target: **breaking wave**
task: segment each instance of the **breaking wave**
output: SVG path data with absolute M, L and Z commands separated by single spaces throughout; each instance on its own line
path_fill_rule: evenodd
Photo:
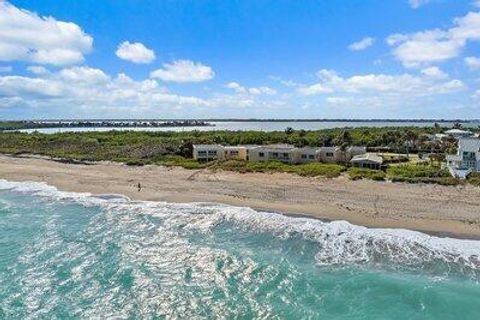
M 150 216 L 161 219 L 162 227 L 171 232 L 187 231 L 191 233 L 212 234 L 223 226 L 233 227 L 243 232 L 268 235 L 277 239 L 288 240 L 301 240 L 316 244 L 314 259 L 316 265 L 325 266 L 374 265 L 416 269 L 420 268 L 428 272 L 444 274 L 457 273 L 478 280 L 480 271 L 480 241 L 438 237 L 411 230 L 370 228 L 354 225 L 344 221 L 323 222 L 315 219 L 291 217 L 276 213 L 256 211 L 247 207 L 240 207 L 211 203 L 197 203 L 179 204 L 163 202 L 133 201 L 124 196 L 114 194 L 94 195 L 87 193 L 64 192 L 44 183 L 30 182 L 12 182 L 0 179 L 0 190 L 9 190 L 26 193 L 59 201 L 72 201 L 87 207 L 97 206 L 111 213 L 124 213 Z

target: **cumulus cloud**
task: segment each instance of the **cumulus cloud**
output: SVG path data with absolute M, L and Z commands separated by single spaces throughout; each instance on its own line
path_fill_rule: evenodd
M 366 49 L 374 44 L 375 40 L 375 39 L 370 37 L 366 37 L 362 39 L 349 45 L 348 48 L 349 50 L 354 51 L 361 51 Z
M 93 39 L 74 23 L 59 21 L 52 17 L 40 17 L 35 13 L 25 10 L 19 9 L 5 1 L 0 1 L 0 60 L 5 61 L 24 61 L 42 64 L 48 64 L 60 66 L 80 63 L 84 61 L 84 55 L 90 52 L 92 48 Z
M 118 47 L 115 53 L 121 59 L 129 61 L 134 63 L 141 64 L 147 64 L 152 62 L 155 58 L 155 53 L 153 50 L 149 49 L 142 44 L 138 42 L 134 43 L 130 43 L 129 41 L 123 41 Z
M 437 29 L 423 31 L 411 34 L 395 34 L 391 35 L 387 38 L 387 42 L 392 48 L 393 55 L 407 67 L 417 67 L 422 65 L 445 61 L 459 56 L 462 50 L 466 45 L 468 41 L 480 41 L 480 12 L 471 12 L 462 17 L 454 19 L 453 23 L 453 27 L 447 30 Z
M 409 3 L 411 7 L 415 9 L 430 2 L 430 0 L 409 0 Z
M 456 79 L 445 81 L 439 81 L 445 77 L 440 77 L 440 70 L 431 69 L 424 71 L 429 75 L 420 76 L 416 76 L 408 74 L 394 75 L 378 74 L 356 75 L 348 78 L 344 78 L 338 75 L 335 71 L 322 69 L 317 74 L 320 82 L 300 88 L 299 87 L 298 92 L 303 95 L 314 95 L 332 93 L 371 94 L 405 95 L 424 96 L 450 93 L 464 89 L 465 87 L 462 81 Z
M 265 94 L 266 95 L 274 95 L 278 92 L 276 90 L 266 86 L 254 87 L 252 87 L 248 88 L 240 85 L 239 83 L 235 82 L 231 82 L 226 85 L 226 87 L 231 89 L 237 92 L 238 93 L 244 94 L 259 95 Z
M 439 68 L 435 66 L 430 66 L 432 67 L 428 67 L 421 70 L 421 73 L 428 77 L 434 78 L 437 79 L 444 79 L 448 78 L 448 75 Z
M 163 64 L 163 68 L 154 71 L 149 74 L 151 78 L 159 79 L 166 82 L 176 82 L 180 83 L 193 82 L 200 82 L 212 79 L 215 75 L 213 69 L 209 66 L 199 63 L 194 62 L 189 60 L 179 60 L 169 64 Z
M 479 57 L 475 57 L 472 56 L 464 58 L 464 61 L 468 68 L 473 71 L 476 70 L 480 69 L 480 59 Z
M 98 109 L 105 108 L 111 108 L 119 111 L 123 108 L 135 110 L 144 109 L 154 110 L 160 108 L 176 108 L 200 106 L 209 106 L 208 102 L 200 98 L 189 96 L 184 96 L 169 92 L 166 88 L 162 87 L 154 80 L 149 79 L 141 81 L 136 81 L 123 74 L 111 77 L 99 69 L 82 66 L 63 69 L 54 73 L 45 74 L 39 77 L 13 76 L 6 76 L 0 77 L 0 96 L 7 98 L 10 104 L 15 103 L 30 106 L 42 106 L 46 107 L 59 106 L 67 106 L 73 110 L 81 108 L 91 108 L 98 114 Z

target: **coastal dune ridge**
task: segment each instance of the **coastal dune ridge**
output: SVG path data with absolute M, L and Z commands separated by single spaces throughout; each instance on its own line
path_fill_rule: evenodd
M 318 251 L 315 255 L 316 264 L 320 266 L 331 266 L 365 264 L 380 264 L 405 269 L 421 267 L 428 270 L 430 264 L 436 274 L 440 269 L 446 274 L 459 274 L 478 280 L 480 269 L 480 241 L 438 237 L 411 230 L 378 228 L 373 229 L 355 225 L 345 221 L 323 222 L 317 219 L 293 217 L 271 212 L 257 211 L 251 208 L 212 203 L 172 203 L 161 201 L 136 201 L 117 194 L 104 194 L 94 195 L 90 193 L 64 192 L 43 182 L 16 182 L 0 179 L 0 189 L 29 194 L 40 197 L 46 197 L 53 201 L 72 201 L 84 206 L 97 206 L 112 212 L 129 212 L 134 214 L 158 216 L 172 225 L 182 225 L 192 230 L 207 234 L 217 227 L 225 223 L 232 225 L 245 232 L 267 233 L 284 240 L 300 239 L 317 243 Z

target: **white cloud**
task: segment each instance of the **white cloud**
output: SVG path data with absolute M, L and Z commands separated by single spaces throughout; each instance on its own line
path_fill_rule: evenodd
M 436 79 L 444 79 L 448 78 L 448 75 L 439 68 L 435 66 L 430 66 L 432 67 L 428 67 L 421 70 L 421 73 L 426 76 L 429 77 Z
M 163 69 L 158 69 L 150 73 L 150 77 L 162 80 L 162 81 L 183 83 L 190 82 L 200 82 L 212 79 L 215 75 L 215 74 L 212 68 L 208 66 L 188 60 L 179 60 L 174 62 L 171 64 L 163 64 Z
M 436 29 L 419 32 L 411 34 L 396 34 L 390 35 L 387 39 L 387 43 L 392 47 L 393 55 L 407 67 L 416 67 L 432 63 L 439 62 L 458 57 L 468 41 L 480 41 L 480 12 L 471 12 L 462 17 L 454 19 L 454 26 L 447 30 Z
M 136 110 L 146 109 L 151 111 L 168 110 L 172 108 L 195 107 L 206 107 L 210 106 L 208 101 L 196 97 L 179 95 L 169 92 L 166 88 L 162 87 L 154 80 L 135 81 L 124 74 L 119 74 L 113 78 L 98 69 L 83 66 L 64 69 L 38 77 L 12 76 L 6 76 L 0 77 L 0 96 L 8 98 L 11 105 L 13 101 L 30 106 L 41 106 L 47 108 L 55 106 L 71 108 L 72 114 L 82 108 L 92 109 L 95 114 L 99 114 L 101 109 L 108 108 L 119 111 L 123 109 Z
M 317 74 L 320 82 L 305 87 L 299 88 L 298 92 L 303 95 L 314 95 L 332 93 L 371 94 L 404 95 L 424 96 L 451 93 L 461 90 L 465 88 L 464 84 L 459 80 L 439 81 L 445 77 L 439 77 L 441 70 L 436 70 L 432 69 L 425 71 L 430 75 L 419 76 L 415 76 L 408 74 L 395 75 L 377 74 L 357 75 L 347 78 L 340 77 L 335 71 L 322 69 Z
M 34 66 L 28 66 L 27 69 L 30 72 L 37 75 L 41 75 L 48 74 L 49 72 L 49 70 L 42 66 L 38 66 L 36 65 Z
M 93 39 L 88 35 L 75 23 L 59 21 L 52 17 L 40 17 L 35 13 L 17 8 L 5 1 L 0 1 L 0 60 L 5 61 L 25 61 L 42 64 L 50 64 L 59 66 L 80 63 L 84 61 L 84 55 L 90 52 L 92 47 Z
M 475 57 L 472 56 L 464 58 L 464 61 L 468 68 L 473 71 L 473 70 L 477 70 L 480 69 L 480 59 L 479 57 Z
M 149 49 L 142 44 L 138 42 L 134 43 L 130 43 L 129 41 L 125 41 L 119 45 L 115 53 L 121 59 L 133 62 L 138 64 L 143 63 L 151 63 L 155 58 L 155 53 L 153 50 Z
M 375 39 L 370 37 L 366 37 L 358 41 L 353 43 L 348 46 L 348 49 L 354 51 L 359 51 L 364 50 L 369 47 L 373 45 L 375 41 Z
M 0 66 L 0 73 L 8 73 L 12 71 L 13 70 L 12 66 Z
M 240 85 L 239 83 L 235 82 L 231 82 L 226 85 L 226 87 L 231 89 L 237 92 L 238 93 L 244 94 L 259 95 L 274 95 L 278 92 L 276 90 L 266 86 L 254 87 L 247 88 Z
M 411 7 L 415 9 L 430 2 L 430 0 L 409 0 L 409 3 Z

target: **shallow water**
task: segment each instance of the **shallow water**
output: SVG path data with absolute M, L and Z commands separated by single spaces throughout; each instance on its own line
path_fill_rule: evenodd
M 369 229 L 340 221 L 327 223 L 217 204 L 176 204 L 157 202 L 133 202 L 123 197 L 112 195 L 94 197 L 87 194 L 65 193 L 40 183 L 16 183 L 0 180 L 0 319 L 142 318 L 223 319 L 237 318 L 246 319 L 480 319 L 480 241 L 475 241 L 438 238 L 407 230 Z

